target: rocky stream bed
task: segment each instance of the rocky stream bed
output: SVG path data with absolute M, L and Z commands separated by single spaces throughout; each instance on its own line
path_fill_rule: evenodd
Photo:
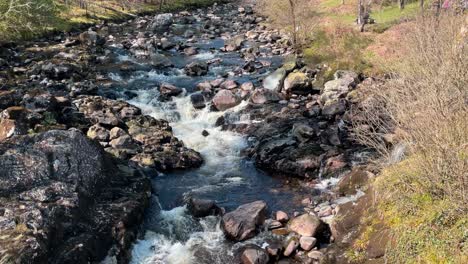
M 333 79 L 321 85 L 316 79 L 322 67 L 309 68 L 295 56 L 287 36 L 267 28 L 251 6 L 224 4 L 198 10 L 140 17 L 121 23 L 103 23 L 80 33 L 65 33 L 27 43 L 2 45 L 0 56 L 0 263 L 293 263 L 339 262 L 333 244 L 346 242 L 345 233 L 352 229 L 353 223 L 337 224 L 333 218 L 344 207 L 349 207 L 364 193 L 358 188 L 373 174 L 361 168 L 367 154 L 350 140 L 348 129 L 359 86 L 372 82 L 350 71 L 337 71 Z

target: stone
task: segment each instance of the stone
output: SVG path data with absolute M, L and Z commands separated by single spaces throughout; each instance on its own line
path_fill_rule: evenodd
M 327 82 L 324 84 L 324 88 L 320 97 L 320 101 L 325 104 L 329 101 L 336 100 L 340 98 L 346 97 L 346 96 L 354 87 L 358 81 L 358 77 L 356 73 L 348 71 L 339 71 L 334 74 L 335 79 Z
M 320 261 L 324 258 L 324 254 L 321 252 L 317 250 L 315 250 L 310 252 L 306 255 L 310 258 L 316 261 Z
M 283 225 L 280 221 L 274 220 L 272 220 L 268 222 L 268 229 L 271 230 L 283 227 Z
M 215 201 L 202 199 L 190 198 L 187 203 L 187 207 L 191 215 L 198 218 L 203 217 L 205 217 L 211 215 L 218 215 L 222 214 L 222 209 L 216 205 Z
M 282 223 L 285 223 L 289 221 L 289 217 L 287 213 L 283 211 L 277 211 L 276 214 L 276 220 Z
M 206 63 L 202 62 L 193 62 L 186 65 L 184 69 L 186 74 L 189 76 L 202 76 L 207 74 L 208 72 L 208 66 Z
M 308 76 L 304 73 L 300 72 L 292 72 L 285 78 L 284 82 L 284 86 L 282 91 L 287 94 L 299 94 L 304 95 L 308 94 L 312 92 L 312 86 L 311 81 Z
M 184 90 L 180 88 L 168 83 L 162 83 L 159 88 L 160 93 L 162 98 L 167 99 L 171 98 L 171 97 L 180 95 L 183 91 Z
M 289 223 L 288 228 L 292 231 L 302 236 L 305 236 L 314 237 L 324 228 L 324 224 L 317 216 L 306 213 L 292 219 Z
M 254 237 L 257 233 L 260 226 L 264 223 L 265 219 L 267 206 L 264 201 L 256 201 L 251 203 L 250 203 L 239 206 L 237 209 L 224 215 L 221 221 L 221 227 L 226 237 L 231 240 L 236 241 L 243 241 L 250 238 Z
M 236 89 L 238 86 L 237 82 L 233 80 L 227 80 L 222 83 L 221 82 L 220 88 L 223 89 L 227 89 L 229 90 Z
M 136 153 L 139 148 L 135 141 L 128 135 L 124 135 L 122 136 L 117 138 L 110 141 L 110 145 L 114 148 L 119 149 L 123 149 L 128 150 L 133 153 L 133 152 Z
M 314 138 L 316 135 L 316 133 L 314 129 L 308 125 L 301 123 L 297 123 L 295 124 L 294 125 L 292 131 L 293 136 L 300 142 L 305 142 L 309 140 Z
M 224 81 L 224 79 L 223 78 L 220 78 L 210 81 L 210 85 L 214 88 L 216 88 L 220 87 L 220 86 Z
M 192 56 L 198 54 L 198 49 L 195 47 L 188 47 L 184 49 L 184 53 L 188 56 Z
M 269 261 L 269 257 L 266 251 L 258 246 L 250 245 L 243 249 L 240 258 L 242 264 L 267 264 Z
M 170 13 L 163 13 L 165 14 L 160 14 L 156 15 L 153 19 L 149 24 L 147 28 L 148 30 L 153 31 L 160 31 L 165 30 L 171 26 L 173 22 L 173 15 Z
M 172 62 L 167 57 L 163 55 L 158 53 L 153 53 L 155 54 L 151 54 L 149 60 L 150 64 L 156 68 L 165 68 L 172 67 L 174 66 Z
M 278 229 L 273 229 L 272 232 L 273 234 L 283 236 L 287 235 L 291 232 L 286 228 L 276 228 Z
M 15 135 L 23 135 L 27 133 L 29 126 L 26 119 L 28 111 L 25 108 L 17 106 L 13 106 L 6 109 L 0 113 L 0 141 L 4 140 L 11 137 Z
M 240 90 L 247 91 L 253 91 L 255 88 L 253 83 L 251 82 L 246 82 L 242 84 L 240 88 L 242 89 Z
M 110 130 L 109 139 L 111 140 L 124 136 L 129 134 L 126 131 L 119 127 L 115 127 Z
M 335 115 L 339 115 L 343 114 L 346 110 L 347 109 L 346 104 L 346 100 L 344 99 L 340 99 L 336 100 L 330 100 L 326 102 L 321 111 L 321 114 L 326 117 L 331 118 L 335 116 Z
M 18 91 L 14 90 L 10 90 L 6 91 L 0 91 L 0 111 L 9 107 L 19 105 L 19 104 L 21 100 L 21 95 Z
M 288 257 L 292 255 L 298 248 L 299 247 L 299 243 L 294 239 L 291 239 L 287 245 L 283 253 L 284 256 Z
M 104 45 L 106 41 L 105 38 L 102 37 L 97 34 L 97 32 L 90 30 L 84 32 L 79 35 L 79 40 L 81 44 L 89 46 L 100 46 Z
M 239 50 L 241 48 L 244 41 L 244 37 L 241 35 L 240 35 L 226 41 L 224 48 L 226 52 L 231 52 Z
M 125 262 L 142 220 L 146 208 L 149 204 L 151 185 L 149 179 L 138 171 L 126 166 L 119 164 L 104 152 L 99 144 L 89 139 L 80 130 L 53 130 L 32 135 L 15 136 L 0 143 L 0 201 L 1 205 L 0 230 L 2 237 L 0 244 L 0 260 L 11 259 L 20 263 L 66 263 L 99 262 L 106 257 L 107 252 L 112 248 L 123 254 L 116 256 L 117 261 Z M 118 242 L 125 240 L 126 244 Z
M 317 243 L 317 239 L 313 237 L 302 236 L 299 241 L 300 245 L 301 248 L 306 251 L 310 251 L 316 244 Z
M 264 104 L 273 103 L 277 102 L 281 100 L 281 98 L 278 93 L 274 91 L 266 89 L 256 89 L 252 94 L 250 100 L 252 103 L 257 104 Z
M 88 130 L 87 135 L 89 138 L 94 139 L 100 141 L 108 141 L 110 136 L 110 131 L 98 124 L 91 126 Z
M 210 135 L 210 134 L 207 130 L 203 130 L 202 133 L 203 136 L 206 137 Z
M 204 82 L 198 83 L 196 87 L 197 89 L 198 90 L 204 92 L 211 92 L 212 88 L 212 84 L 211 86 L 210 82 L 206 81 Z
M 284 81 L 286 77 L 287 73 L 287 72 L 284 68 L 280 68 L 276 70 L 271 74 L 269 75 L 263 80 L 263 88 L 273 91 L 279 92 L 282 90 Z
M 203 94 L 199 93 L 194 93 L 190 95 L 190 99 L 192 104 L 195 109 L 202 109 L 206 106 L 205 101 Z
M 224 111 L 228 109 L 238 105 L 241 101 L 239 97 L 232 92 L 228 90 L 221 90 L 213 97 L 212 101 L 217 110 L 222 111 Z

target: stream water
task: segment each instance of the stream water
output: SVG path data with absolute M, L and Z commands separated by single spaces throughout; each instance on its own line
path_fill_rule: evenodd
M 229 131 L 223 131 L 214 125 L 217 119 L 226 113 L 210 111 L 208 106 L 201 110 L 194 109 L 190 101 L 190 95 L 200 81 L 216 79 L 220 75 L 242 65 L 244 61 L 237 52 L 220 52 L 219 49 L 224 46 L 224 40 L 220 37 L 210 40 L 199 40 L 192 44 L 199 49 L 199 55 L 187 56 L 175 50 L 166 51 L 165 55 L 170 58 L 175 67 L 170 69 L 160 71 L 152 69 L 117 46 L 113 47 L 113 51 L 121 61 L 130 60 L 141 65 L 142 69 L 123 75 L 110 71 L 109 76 L 120 90 L 122 94 L 129 91 L 137 95 L 128 102 L 141 108 L 145 114 L 164 119 L 169 121 L 176 136 L 188 146 L 200 152 L 205 162 L 201 168 L 194 170 L 155 175 L 153 179 L 154 197 L 143 226 L 144 236 L 134 244 L 131 263 L 163 263 L 167 264 L 210 263 L 233 263 L 234 250 L 245 243 L 262 243 L 273 235 L 268 232 L 263 232 L 255 238 L 245 242 L 235 244 L 226 240 L 219 226 L 219 217 L 213 216 L 195 220 L 188 213 L 184 204 L 185 197 L 193 197 L 211 199 L 228 211 L 235 209 L 239 205 L 257 200 L 265 200 L 270 211 L 281 209 L 291 212 L 299 207 L 305 190 L 300 187 L 292 187 L 285 183 L 285 179 L 274 178 L 255 168 L 251 161 L 241 155 L 241 151 L 249 145 L 249 139 L 242 135 Z M 202 77 L 188 77 L 183 70 L 184 66 L 193 61 L 205 61 L 218 58 L 222 59 L 221 64 L 210 67 L 208 74 Z M 248 81 L 258 82 L 259 78 L 267 74 L 281 65 L 283 58 L 278 56 L 262 57 L 272 65 L 253 74 L 229 77 L 241 83 Z M 160 100 L 157 85 L 164 82 L 186 89 L 183 94 L 168 101 Z M 251 122 L 248 116 L 243 116 L 238 113 L 248 102 L 244 102 L 228 111 L 234 122 Z M 205 129 L 210 134 L 206 137 L 201 134 Z M 190 26 L 195 29 L 200 25 L 195 23 Z M 245 43 L 246 47 L 257 44 Z

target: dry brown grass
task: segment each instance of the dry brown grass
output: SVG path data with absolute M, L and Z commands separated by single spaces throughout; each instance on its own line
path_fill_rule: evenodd
M 409 34 L 404 35 L 398 47 L 404 55 L 386 66 L 387 71 L 392 73 L 392 77 L 383 85 L 377 89 L 370 89 L 364 92 L 369 94 L 358 112 L 361 116 L 353 126 L 358 141 L 375 149 L 388 161 L 400 162 L 390 158 L 397 146 L 405 145 L 407 160 L 386 168 L 377 182 L 376 189 L 379 193 L 382 214 L 386 216 L 385 222 L 391 227 L 395 243 L 390 246 L 388 255 L 390 263 L 439 263 L 456 263 L 467 256 L 466 240 L 468 215 L 468 52 L 468 17 L 446 13 L 439 16 L 428 16 L 417 18 Z

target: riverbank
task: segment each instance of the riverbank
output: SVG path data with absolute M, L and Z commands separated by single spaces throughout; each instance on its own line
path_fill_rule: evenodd
M 36 38 L 70 32 L 78 32 L 92 25 L 104 23 L 121 22 L 132 18 L 136 16 L 141 16 L 158 13 L 173 12 L 180 10 L 200 8 L 209 6 L 216 2 L 223 3 L 228 1 L 200 0 L 182 1 L 180 0 L 172 1 L 162 4 L 154 2 L 135 2 L 133 3 L 115 0 L 97 1 L 86 1 L 82 6 L 72 2 L 63 3 L 55 0 L 50 2 L 50 8 L 43 10 L 30 10 L 26 8 L 17 10 L 18 14 L 16 19 L 13 14 L 11 18 L 4 17 L 0 23 L 0 44 L 8 43 L 18 41 L 32 40 Z M 37 17 L 33 16 L 37 21 L 31 21 L 32 18 L 26 19 L 22 18 L 21 12 L 30 13 L 38 13 Z M 0 9 L 0 15 L 7 11 Z

